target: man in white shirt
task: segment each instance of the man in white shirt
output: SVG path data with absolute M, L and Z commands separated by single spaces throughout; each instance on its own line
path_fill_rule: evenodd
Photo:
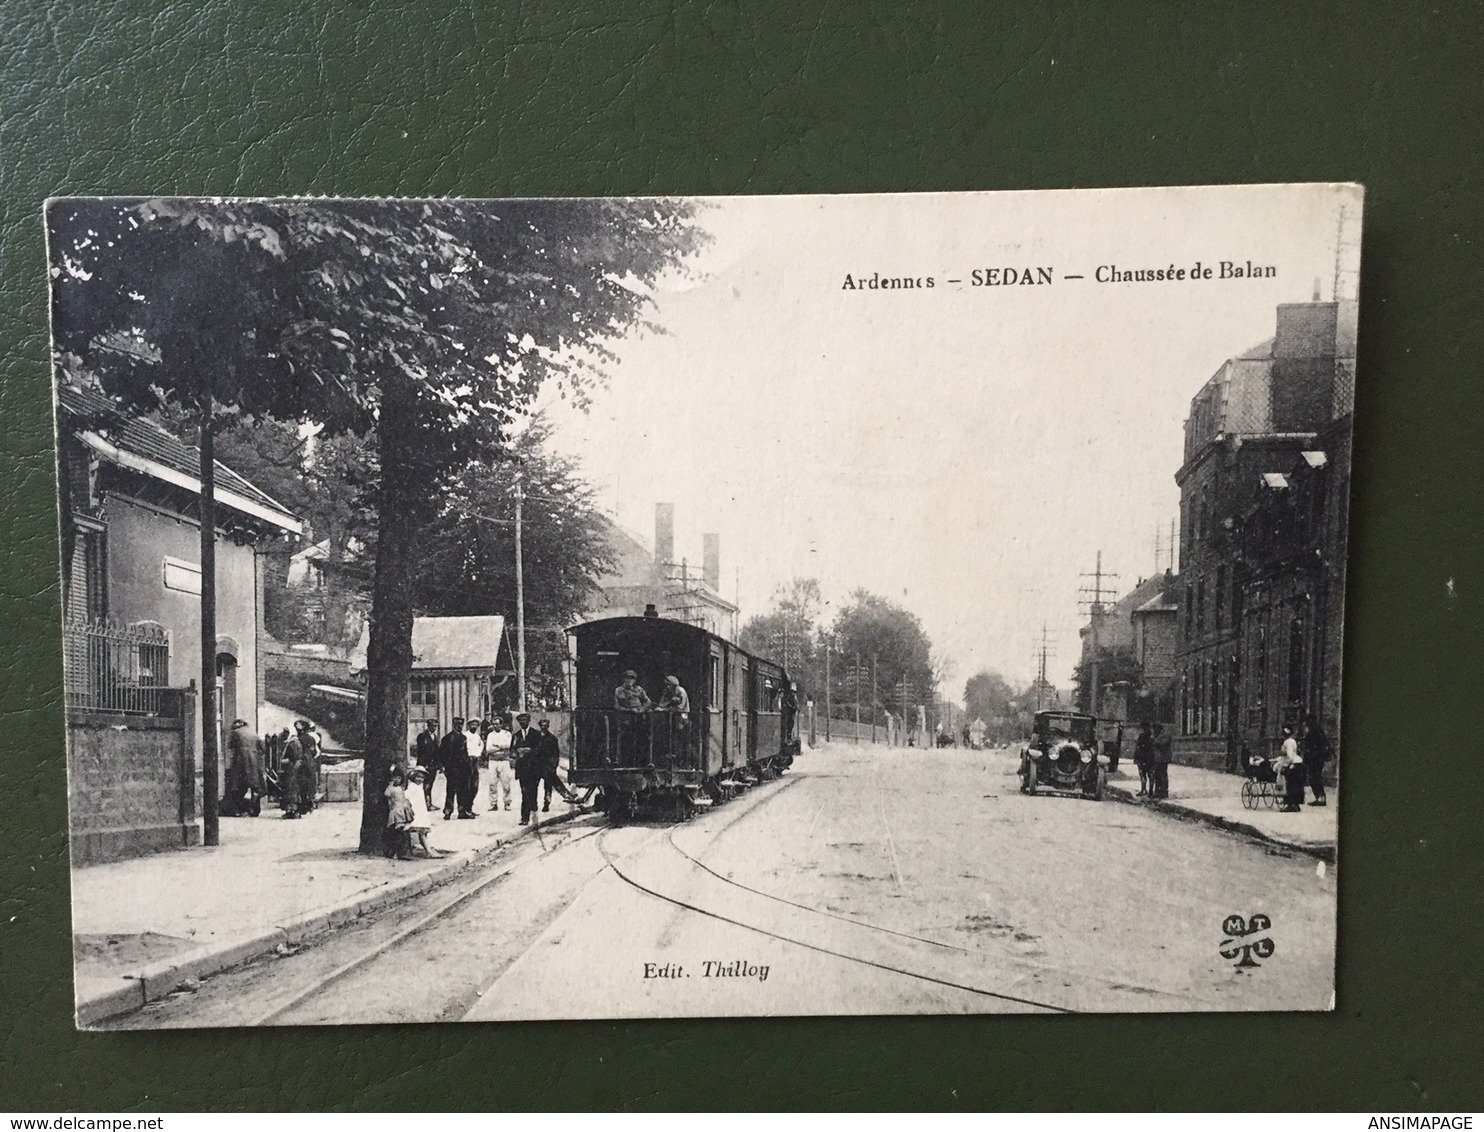
M 479 790 L 480 762 L 483 751 L 483 742 L 481 734 L 481 720 L 471 719 L 467 721 L 464 737 L 468 762 L 467 774 L 460 797 L 461 817 L 465 811 L 468 815 L 473 818 Z
M 509 761 L 511 734 L 499 720 L 486 725 L 487 731 L 484 741 L 484 747 L 488 768 L 488 783 L 489 811 L 498 811 L 501 807 L 500 802 L 503 797 L 503 809 L 508 810 L 512 809 L 513 773 Z

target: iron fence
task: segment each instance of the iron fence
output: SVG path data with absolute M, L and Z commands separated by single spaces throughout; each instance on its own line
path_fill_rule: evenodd
M 153 716 L 161 713 L 162 695 L 169 682 L 170 638 L 167 630 L 155 624 L 122 625 L 103 620 L 73 620 L 63 625 L 64 683 L 67 709 Z

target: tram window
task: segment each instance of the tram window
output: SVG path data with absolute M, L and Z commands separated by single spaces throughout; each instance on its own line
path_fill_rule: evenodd
M 709 689 L 708 704 L 709 710 L 720 712 L 723 698 L 721 684 L 721 658 L 715 653 L 708 655 L 708 685 Z

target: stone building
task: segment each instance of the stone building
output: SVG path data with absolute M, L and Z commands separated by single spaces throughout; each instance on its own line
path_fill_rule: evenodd
M 1172 689 L 1176 675 L 1175 656 L 1178 647 L 1177 604 L 1173 596 L 1179 582 L 1168 572 L 1142 578 L 1127 594 L 1113 602 L 1103 604 L 1096 615 L 1098 648 L 1106 653 L 1125 654 L 1137 677 L 1109 681 L 1109 667 L 1100 673 L 1100 689 L 1096 714 L 1105 719 L 1174 723 Z M 1088 671 L 1092 648 L 1092 617 L 1080 630 L 1082 671 Z
M 1175 477 L 1181 492 L 1178 682 L 1178 726 L 1173 749 L 1177 762 L 1234 770 L 1243 744 L 1256 751 L 1275 742 L 1283 725 L 1307 710 L 1324 711 L 1332 738 L 1337 732 L 1338 658 L 1355 348 L 1356 306 L 1353 301 L 1280 304 L 1273 338 L 1223 364 L 1192 400 L 1185 428 L 1184 462 Z M 1324 498 L 1309 527 L 1290 521 L 1299 489 L 1309 498 Z
M 734 639 L 737 606 L 721 596 L 720 537 L 714 533 L 703 534 L 702 565 L 698 568 L 685 559 L 676 557 L 673 503 L 658 503 L 655 510 L 654 551 L 648 551 L 639 538 L 617 524 L 609 521 L 609 536 L 616 563 L 598 582 L 598 592 L 586 613 L 589 618 L 642 615 L 651 604 L 661 616 L 697 625 L 726 639 Z
M 64 677 L 69 729 L 69 790 L 74 860 L 98 860 L 200 841 L 202 726 L 217 728 L 220 752 L 233 720 L 242 717 L 256 735 L 263 692 L 260 646 L 263 609 L 263 564 L 258 543 L 302 533 L 301 521 L 247 480 L 219 462 L 216 466 L 216 640 L 214 645 L 218 711 L 216 720 L 201 720 L 191 687 L 201 675 L 200 454 L 155 422 L 122 409 L 97 388 L 66 382 L 58 386 L 59 481 L 63 555 Z
M 1160 584 L 1154 594 L 1130 612 L 1133 635 L 1132 650 L 1141 675 L 1140 684 L 1129 699 L 1128 718 L 1140 722 L 1160 722 L 1172 727 L 1176 720 L 1175 690 L 1178 675 L 1177 658 L 1180 643 L 1179 624 L 1178 579 L 1169 572 L 1157 577 Z

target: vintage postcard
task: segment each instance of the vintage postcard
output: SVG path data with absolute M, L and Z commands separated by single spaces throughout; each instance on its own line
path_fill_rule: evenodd
M 1358 185 L 1316 184 L 1001 193 L 549 200 L 55 199 L 47 207 L 56 399 L 77 1024 L 86 1028 L 793 1015 L 1328 1010 L 1334 1008 L 1342 647 L 1362 202 Z

